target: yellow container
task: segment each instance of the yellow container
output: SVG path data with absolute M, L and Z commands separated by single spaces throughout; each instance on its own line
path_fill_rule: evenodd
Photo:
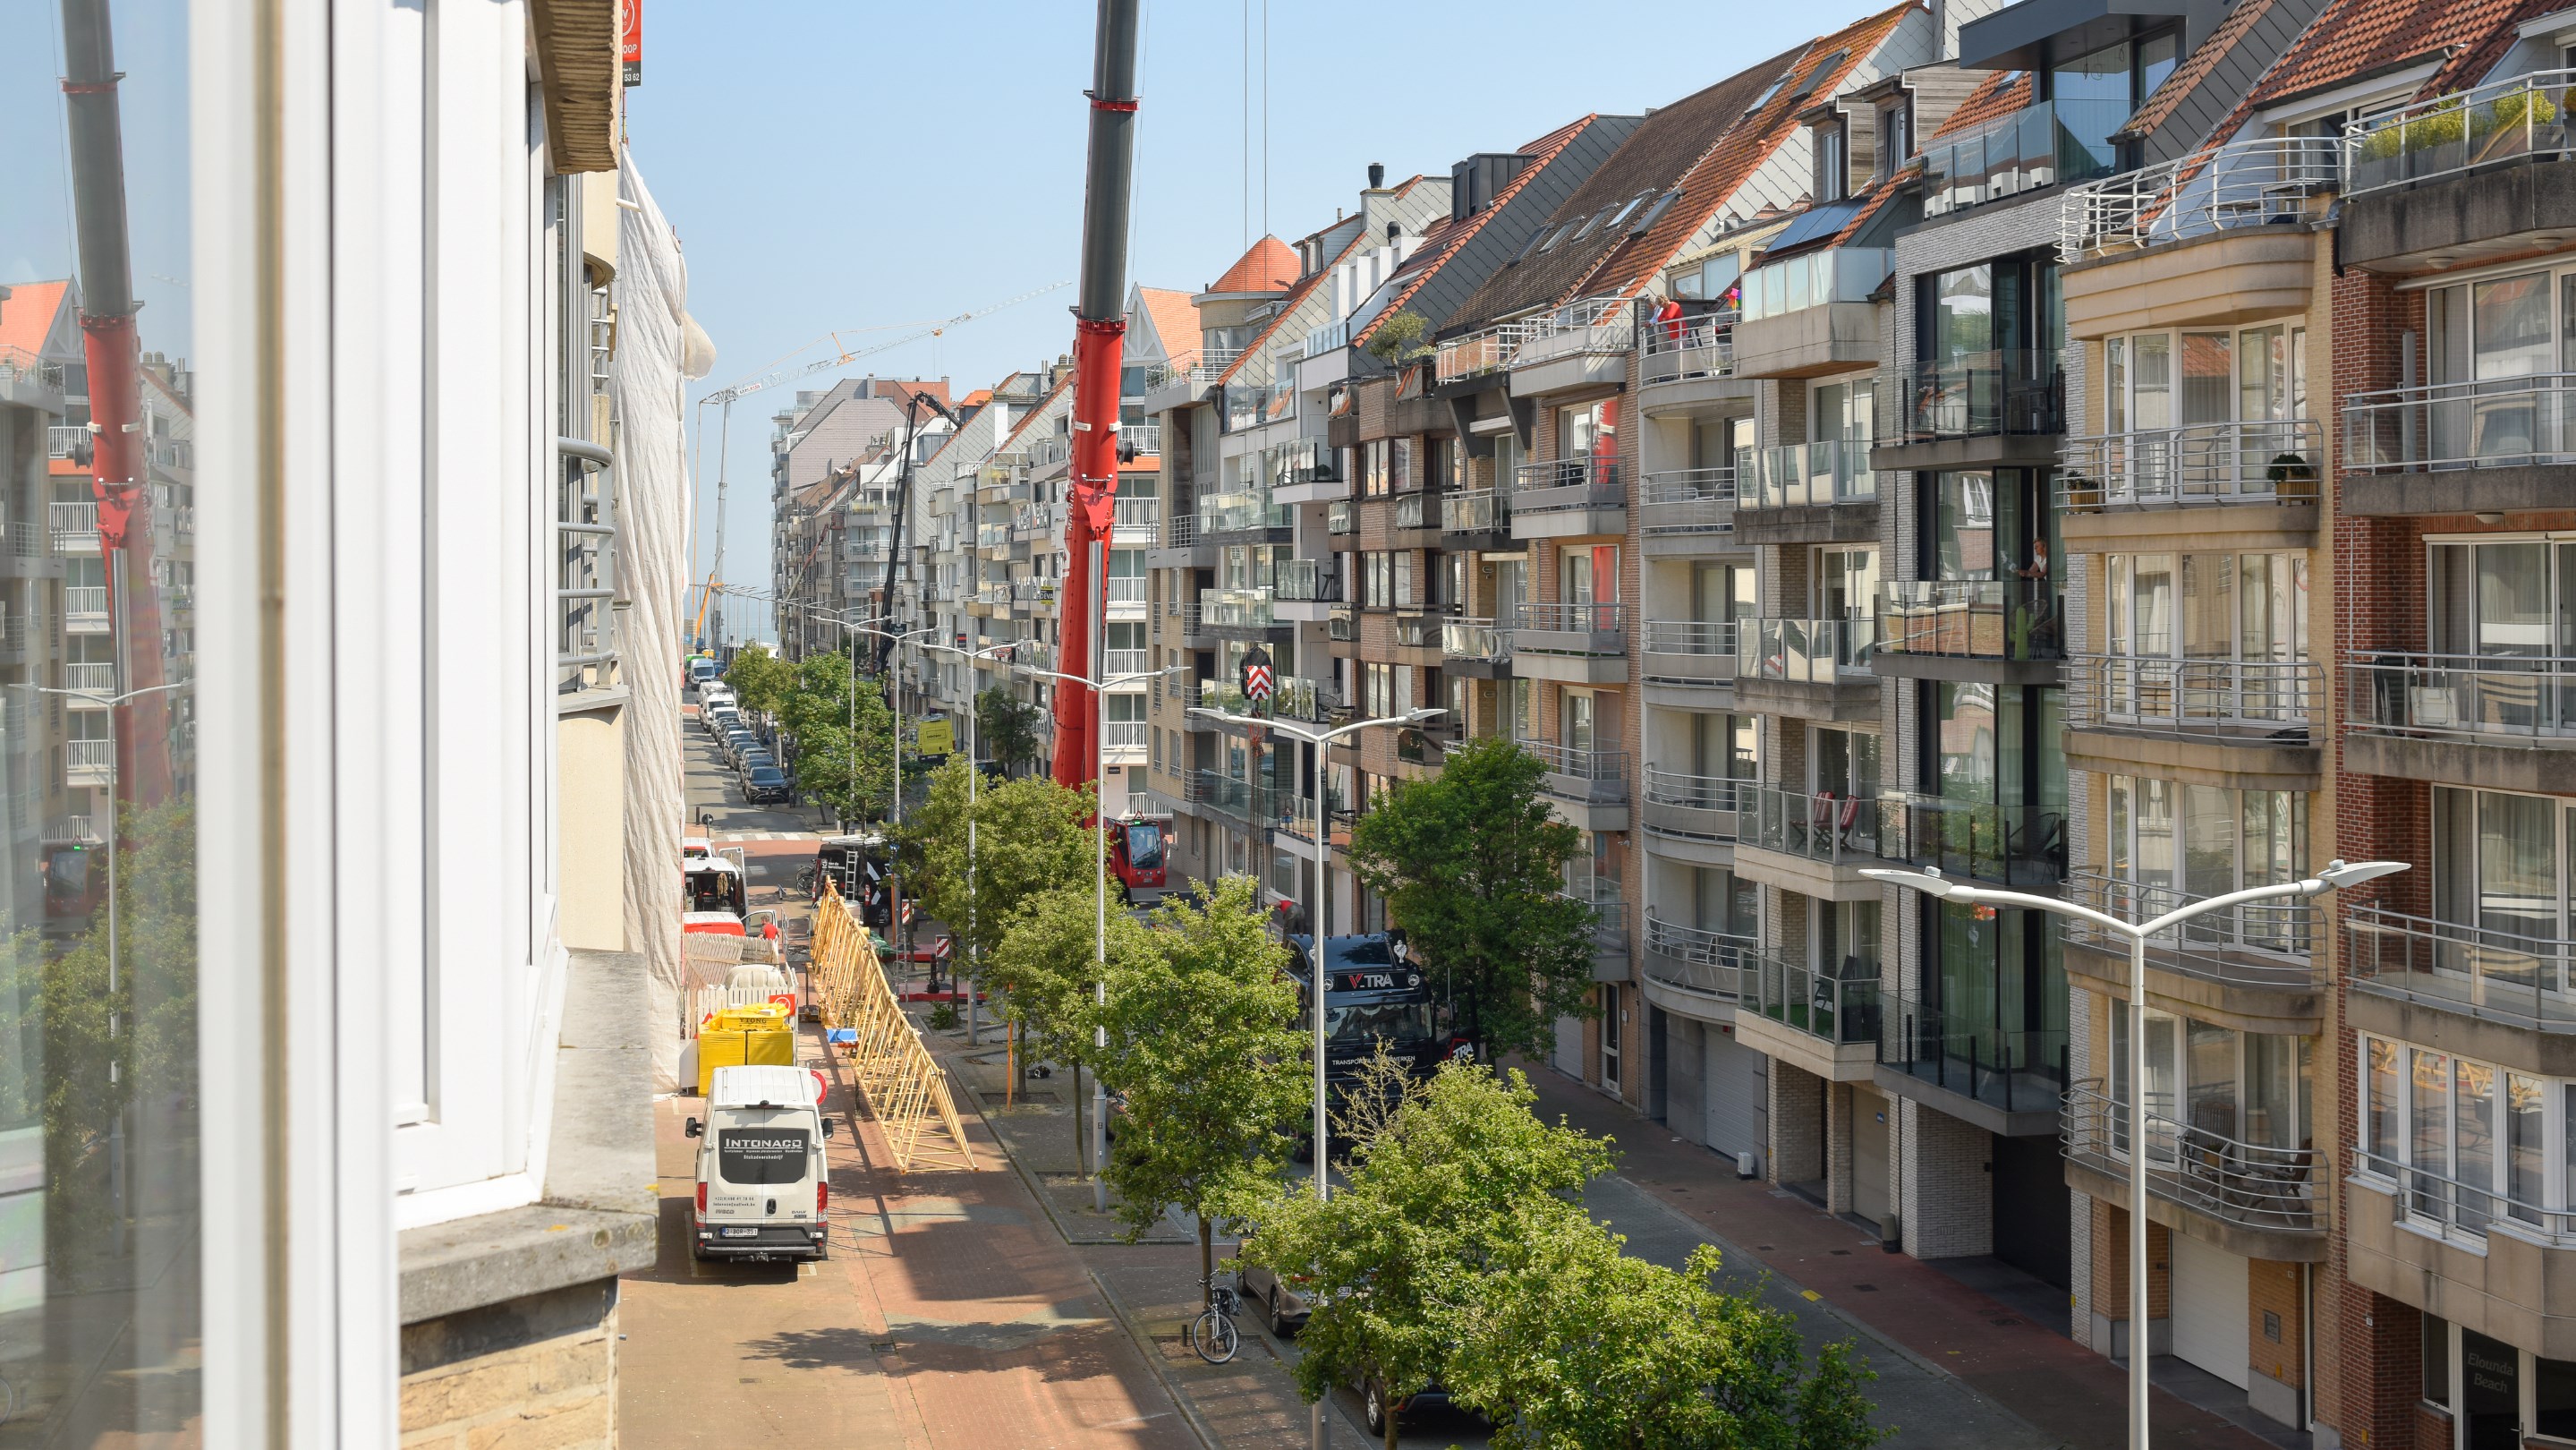
M 713 1074 L 718 1067 L 746 1065 L 794 1065 L 793 1033 L 785 1024 L 783 1011 L 774 1015 L 775 1027 L 747 1029 L 726 1025 L 712 1026 L 698 1037 L 699 1095 L 704 1096 L 711 1091 Z
M 709 1024 L 710 1030 L 761 1031 L 788 1031 L 788 1009 L 779 1003 L 763 1002 L 726 1008 L 718 1013 L 714 1022 Z

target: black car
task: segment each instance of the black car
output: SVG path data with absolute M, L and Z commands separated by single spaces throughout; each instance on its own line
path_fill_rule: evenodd
M 774 765 L 755 766 L 745 775 L 743 788 L 745 798 L 748 803 L 783 802 L 792 801 L 794 789 L 784 772 Z

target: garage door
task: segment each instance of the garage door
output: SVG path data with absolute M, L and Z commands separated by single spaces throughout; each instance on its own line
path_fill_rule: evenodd
M 1742 1152 L 1767 1153 L 1767 1056 L 1738 1042 L 1729 1026 L 1718 1025 L 1707 1028 L 1703 1091 L 1706 1098 L 1707 1145 L 1730 1157 Z
M 2179 1233 L 2172 1236 L 2172 1340 L 2174 1355 L 2240 1388 L 2247 1386 L 2249 1353 L 2248 1260 Z
M 1674 1134 L 1695 1143 L 1705 1142 L 1706 1118 L 1702 1084 L 1705 1062 L 1702 1024 L 1690 1018 L 1659 1012 L 1665 1024 L 1666 1122 Z
M 1856 1086 L 1852 1090 L 1853 1116 L 1853 1210 L 1858 1217 L 1883 1225 L 1889 1214 L 1889 1160 L 1890 1118 L 1895 1110 L 1893 1101 L 1872 1089 Z
M 1570 1016 L 1556 1018 L 1551 1064 L 1561 1071 L 1581 1079 L 1584 1075 L 1583 1045 L 1584 1027 L 1582 1019 Z

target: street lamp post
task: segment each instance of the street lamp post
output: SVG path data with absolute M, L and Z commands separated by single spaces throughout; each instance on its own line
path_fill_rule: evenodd
M 2129 1172 L 2129 1450 L 2147 1450 L 2149 1438 L 2147 1295 L 2147 1211 L 2148 1189 L 2145 1100 L 2145 1009 L 2147 948 L 2149 940 L 2207 914 L 2265 900 L 2316 896 L 2409 869 L 2408 863 L 2383 861 L 2349 864 L 2337 858 L 2310 878 L 2237 891 L 2189 903 L 2151 919 L 2134 923 L 2075 902 L 2018 892 L 1987 889 L 1944 877 L 1938 872 L 1864 867 L 1861 875 L 1917 890 L 1949 902 L 2041 911 L 2085 920 L 2123 936 L 2130 945 L 2129 1036 L 2127 1057 Z
M 890 684 L 894 733 L 893 744 L 893 824 L 898 833 L 903 823 L 903 787 L 901 761 L 903 739 L 900 677 L 902 643 L 940 632 L 933 626 L 898 634 L 844 621 L 842 627 L 849 633 L 870 635 L 887 641 L 895 647 L 890 657 L 897 677 Z M 898 851 L 891 853 L 889 940 L 895 940 L 902 927 L 903 882 Z M 855 700 L 857 692 L 856 652 L 853 644 L 850 657 L 849 707 L 851 719 L 848 727 L 853 793 L 855 799 L 857 753 L 855 727 Z M 936 988 L 937 968 L 934 959 L 931 986 Z
M 972 936 L 976 926 L 974 893 L 978 829 L 974 813 L 980 777 L 972 671 L 973 662 L 1006 656 L 1016 648 L 1016 642 L 1006 642 L 971 652 L 954 646 L 926 645 L 924 649 L 958 655 L 969 662 L 968 703 L 966 710 L 966 751 L 969 770 L 967 899 L 970 912 L 969 931 Z M 979 1045 L 974 984 L 980 980 L 980 948 L 972 948 L 977 954 L 971 958 L 968 998 L 969 1047 Z

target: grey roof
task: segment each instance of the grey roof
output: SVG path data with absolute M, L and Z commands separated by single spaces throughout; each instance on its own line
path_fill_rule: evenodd
M 1454 255 L 1446 259 L 1406 304 L 1408 310 L 1421 314 L 1434 332 L 1444 327 L 1471 295 L 1522 249 L 1531 231 L 1555 212 L 1578 187 L 1595 172 L 1646 119 L 1639 115 L 1602 115 L 1594 118 L 1512 195 Z
M 902 431 L 905 421 L 902 406 L 891 399 L 858 396 L 864 381 L 844 378 L 797 418 L 790 431 L 802 430 L 803 436 L 790 445 L 787 485 L 790 493 L 822 479 L 828 469 L 874 453 L 879 440 Z

